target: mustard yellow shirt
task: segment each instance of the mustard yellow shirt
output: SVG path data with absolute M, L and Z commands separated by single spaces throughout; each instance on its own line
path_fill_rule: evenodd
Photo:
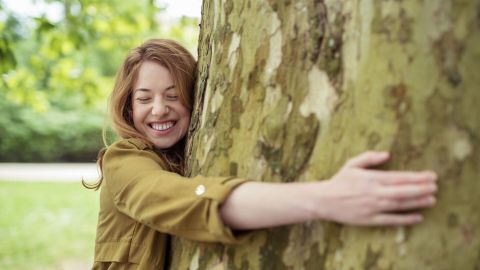
M 124 139 L 110 145 L 103 158 L 103 181 L 100 193 L 100 202 L 93 269 L 97 270 L 110 269 L 164 269 L 170 234 L 194 240 L 209 242 L 235 243 L 239 241 L 223 223 L 219 215 L 219 207 L 233 189 L 248 180 L 224 177 L 207 177 L 199 176 L 192 178 L 187 178 L 164 170 L 161 165 L 162 161 L 154 151 L 152 145 L 140 139 Z

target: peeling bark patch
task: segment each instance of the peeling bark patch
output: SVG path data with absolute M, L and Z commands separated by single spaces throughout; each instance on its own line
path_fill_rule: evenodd
M 399 227 L 397 230 L 397 232 L 395 238 L 395 242 L 398 244 L 404 243 L 406 239 L 406 235 L 405 228 L 403 227 Z
M 231 125 L 232 128 L 240 129 L 240 117 L 244 111 L 243 105 L 242 102 L 238 96 L 234 96 L 231 100 Z
M 213 29 L 214 29 L 218 28 L 216 27 L 218 23 L 217 21 L 219 20 L 219 8 L 220 10 L 219 4 L 220 0 L 213 0 L 213 7 L 214 7 L 212 16 L 213 18 Z
M 285 182 L 289 182 L 293 181 L 298 178 L 299 175 L 301 175 L 309 160 L 313 151 L 320 125 L 320 122 L 312 115 L 307 118 L 303 124 L 303 128 L 299 129 L 294 138 L 295 145 L 286 152 L 290 153 L 284 156 L 288 159 L 285 165 L 285 169 L 283 173 L 283 177 Z
M 288 244 L 288 238 L 289 234 L 288 232 L 288 228 L 281 228 L 277 229 L 271 230 L 267 236 L 267 240 L 265 245 L 261 248 L 260 252 L 263 259 L 262 265 L 262 269 L 288 270 L 286 266 L 282 261 L 282 252 L 287 248 Z
M 433 50 L 437 64 L 440 66 L 443 74 L 450 84 L 454 87 L 456 87 L 460 85 L 462 81 L 462 77 L 458 69 L 458 64 L 463 54 L 464 49 L 464 45 L 454 37 L 454 34 L 450 31 L 443 34 L 439 39 L 434 42 L 433 46 Z
M 449 213 L 448 218 L 448 219 L 447 223 L 449 228 L 456 228 L 459 224 L 459 218 L 457 214 L 455 213 Z
M 230 162 L 229 169 L 229 175 L 233 176 L 237 176 L 238 170 L 238 163 L 234 162 Z
M 319 63 L 318 65 L 320 69 L 325 70 L 334 86 L 340 88 L 343 78 L 343 61 L 342 57 L 343 39 L 343 35 L 345 22 L 345 18 L 342 14 L 337 14 L 334 22 L 324 27 L 325 35 L 322 39 L 322 43 L 320 51 Z
M 244 260 L 243 262 L 242 260 L 242 266 L 241 264 L 240 270 L 248 270 L 250 269 L 249 262 L 248 260 Z
M 375 149 L 378 144 L 379 143 L 381 142 L 381 138 L 379 134 L 376 132 L 371 132 L 368 136 L 368 144 L 367 142 L 368 149 Z
M 305 263 L 305 269 L 312 269 L 321 270 L 325 269 L 326 255 L 324 254 L 319 254 L 318 252 L 319 248 L 318 245 L 320 244 L 316 243 L 310 247 L 310 254 L 309 258 Z
M 231 13 L 233 9 L 234 1 L 226 1 L 225 4 L 224 9 L 226 17 L 227 16 Z
M 398 118 L 404 114 L 406 112 L 407 112 L 410 106 L 410 102 L 406 95 L 407 91 L 407 88 L 405 84 L 401 83 L 402 84 L 387 86 L 385 92 L 387 95 L 387 105 L 394 108 L 396 113 L 397 117 Z
M 228 55 L 229 63 L 228 63 L 230 71 L 232 72 L 237 62 L 237 56 L 236 52 L 239 46 L 240 42 L 240 36 L 236 33 L 234 33 L 231 40 L 228 52 Z
M 284 249 L 282 257 L 285 264 L 289 269 L 324 269 L 325 259 L 326 259 L 325 252 L 326 247 L 325 242 L 326 237 L 323 226 L 315 224 L 311 222 L 300 224 L 292 226 L 289 235 L 289 245 Z
M 261 123 L 260 133 L 261 139 L 265 145 L 275 149 L 280 149 L 284 143 L 286 130 L 288 125 L 286 122 L 287 121 L 291 111 L 291 102 L 289 98 L 281 93 L 280 88 L 269 88 L 265 96 L 264 101 L 265 107 L 264 112 L 266 115 Z
M 280 88 L 278 87 L 274 87 L 276 88 L 271 88 L 267 89 L 266 94 L 265 92 L 264 107 L 269 108 L 274 107 L 280 100 L 282 96 L 282 93 Z
M 412 26 L 413 20 L 410 18 L 408 18 L 406 13 L 404 9 L 401 9 L 399 17 L 400 17 L 400 24 L 399 29 L 397 33 L 397 37 L 399 42 L 404 44 L 411 41 L 412 31 L 413 33 Z
M 385 7 L 380 3 L 376 3 L 374 10 L 374 17 L 371 24 L 371 28 L 373 32 L 378 34 L 383 37 L 385 41 L 392 42 L 397 42 L 401 44 L 406 44 L 412 40 L 413 28 L 414 20 L 410 18 L 404 8 L 399 8 L 395 15 L 391 13 L 386 15 L 382 13 L 382 7 Z M 387 10 L 389 8 L 384 8 Z
M 373 269 L 377 269 L 377 263 L 382 254 L 382 252 L 381 251 L 375 252 L 371 249 L 370 244 L 365 255 L 365 260 L 363 265 L 363 269 L 368 270 Z
M 262 155 L 265 159 L 267 163 L 272 170 L 275 174 L 281 174 L 282 170 L 282 152 L 280 149 L 271 147 L 267 145 L 263 142 L 258 142 L 258 146 Z
M 388 40 L 391 40 L 390 35 L 391 29 L 387 27 L 390 27 L 394 24 L 394 20 L 391 16 L 387 16 L 383 17 L 382 15 L 381 8 L 381 3 L 377 3 L 380 1 L 376 1 L 378 2 L 374 4 L 374 16 L 371 25 L 372 32 L 375 33 L 379 34 L 383 36 Z
M 269 53 L 268 57 L 264 71 L 264 82 L 268 82 L 270 78 L 272 78 L 274 73 L 280 64 L 282 60 L 282 32 L 279 30 L 281 23 L 276 13 L 273 13 L 272 16 L 269 35 L 271 35 L 269 43 Z
M 440 88 L 435 88 L 431 95 L 428 97 L 427 101 L 426 106 L 429 112 L 429 122 L 438 122 L 443 123 L 447 122 L 453 111 L 453 100 L 448 98 L 444 97 L 439 89 Z
M 200 168 L 204 164 L 211 149 L 215 140 L 215 136 L 213 135 L 209 138 L 207 134 L 205 134 L 203 138 L 203 151 L 200 161 L 199 159 L 199 164 Z
M 191 270 L 195 270 L 199 269 L 199 259 L 200 249 L 197 249 L 195 253 L 190 262 L 190 264 L 189 269 Z
M 449 147 L 449 151 L 454 159 L 460 162 L 464 161 L 467 157 L 471 155 L 473 151 L 473 147 L 470 141 L 468 133 L 454 126 L 447 129 L 446 139 L 450 142 Z
M 314 63 L 317 61 L 320 53 L 323 40 L 325 36 L 326 26 L 328 20 L 327 17 L 327 9 L 323 1 L 316 0 L 313 4 L 314 6 L 313 8 L 308 10 L 309 16 L 309 24 L 316 27 L 309 27 L 309 47 L 308 51 L 310 52 L 310 61 Z
M 469 225 L 464 225 L 462 228 L 462 234 L 464 242 L 468 245 L 472 244 L 472 243 L 475 238 L 475 231 L 473 227 Z
M 300 112 L 302 116 L 307 117 L 311 114 L 314 114 L 319 121 L 329 121 L 331 113 L 338 99 L 337 93 L 331 84 L 328 77 L 326 73 L 320 70 L 315 66 L 310 70 L 308 75 L 309 87 L 308 93 L 304 100 L 300 106 Z
M 462 138 L 454 143 L 453 148 L 453 154 L 456 159 L 460 161 L 462 161 L 472 153 L 472 146 L 468 140 L 464 138 Z
M 210 107 L 210 111 L 212 114 L 216 112 L 222 103 L 224 98 L 223 94 L 217 89 L 214 94 L 210 103 L 211 103 Z

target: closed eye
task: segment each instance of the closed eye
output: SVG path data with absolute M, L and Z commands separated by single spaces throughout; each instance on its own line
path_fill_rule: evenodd
M 149 98 L 136 98 L 136 100 L 138 100 L 140 102 L 145 103 L 143 102 L 147 102 L 151 99 Z

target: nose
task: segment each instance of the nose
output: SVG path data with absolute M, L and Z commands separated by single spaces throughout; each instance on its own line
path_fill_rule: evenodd
M 160 116 L 168 114 L 169 110 L 168 107 L 162 99 L 158 100 L 157 99 L 154 103 L 153 101 L 152 110 L 152 115 L 156 116 Z

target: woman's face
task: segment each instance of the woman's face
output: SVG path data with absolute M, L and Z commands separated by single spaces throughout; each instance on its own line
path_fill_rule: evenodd
M 178 91 L 175 86 L 170 72 L 163 66 L 153 61 L 146 61 L 141 65 L 136 83 L 134 85 L 132 95 L 133 121 L 136 129 L 150 140 L 154 144 L 157 149 L 164 149 L 172 147 L 184 137 L 188 129 L 191 112 L 180 102 Z

